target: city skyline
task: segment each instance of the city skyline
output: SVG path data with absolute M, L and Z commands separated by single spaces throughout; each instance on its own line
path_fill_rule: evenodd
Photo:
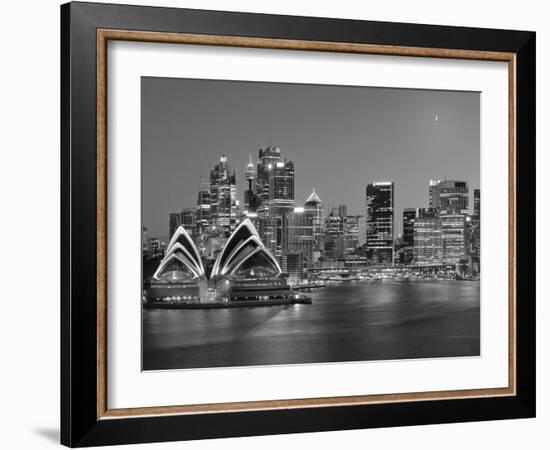
M 396 223 L 394 206 L 395 191 L 393 182 L 389 181 L 369 183 L 366 188 L 366 215 L 349 215 L 346 204 L 331 208 L 324 207 L 314 189 L 303 206 L 297 206 L 294 199 L 295 167 L 275 146 L 259 150 L 257 165 L 249 160 L 246 173 L 248 183 L 244 208 L 240 209 L 236 201 L 235 173 L 224 154 L 210 173 L 208 186 L 201 186 L 196 209 L 190 208 L 169 215 L 170 237 L 185 230 L 198 245 L 201 257 L 213 260 L 226 240 L 247 219 L 265 246 L 293 277 L 303 278 L 309 269 L 319 268 L 319 264 L 339 262 L 350 264 L 381 264 L 386 266 L 396 264 L 445 265 L 449 264 L 473 274 L 479 273 L 480 190 L 474 189 L 473 211 L 469 201 L 469 183 L 464 180 L 430 180 L 428 190 L 428 208 L 404 208 L 401 221 L 398 215 Z M 404 231 L 403 236 L 395 234 L 396 224 L 401 223 Z M 162 254 L 161 242 L 152 255 Z M 143 248 L 149 256 L 152 249 L 147 246 Z M 144 242 L 147 233 L 144 227 Z
M 286 364 L 480 355 L 481 201 L 480 188 L 479 95 L 475 93 L 293 84 L 142 78 L 142 226 L 142 326 L 142 370 L 152 370 L 249 365 Z
M 393 239 L 400 237 L 406 239 L 404 227 L 404 222 L 400 219 L 406 212 L 412 210 L 416 212 L 427 208 L 431 208 L 433 203 L 432 192 L 434 185 L 440 183 L 444 185 L 448 183 L 454 184 L 457 180 L 446 179 L 440 180 L 429 180 L 427 184 L 425 204 L 405 207 L 400 212 L 394 207 L 391 213 L 392 219 L 388 226 L 393 232 Z M 342 202 L 337 205 L 326 205 L 318 195 L 314 187 L 311 192 L 304 201 L 295 200 L 292 209 L 303 209 L 313 194 L 322 205 L 325 217 L 329 215 L 331 211 L 344 208 L 347 212 L 344 216 L 355 217 L 369 217 L 367 204 L 362 213 L 349 212 L 347 203 Z M 200 209 L 199 204 L 205 185 L 208 192 L 210 188 L 210 182 L 203 183 L 197 190 L 195 197 L 197 200 L 194 205 L 192 204 L 167 213 L 169 218 L 169 227 L 171 231 L 165 236 L 159 235 L 151 235 L 151 237 L 162 238 L 166 237 L 170 238 L 177 227 L 173 221 L 172 216 L 189 213 L 196 215 Z M 470 188 L 468 180 L 458 181 L 459 185 L 464 183 L 466 191 L 461 197 L 466 206 L 457 212 L 473 216 L 479 215 L 476 211 L 476 202 L 479 209 L 479 196 L 476 199 L 476 191 L 479 195 L 479 188 Z M 233 192 L 232 197 L 236 198 L 238 205 L 232 204 L 242 215 L 250 209 L 247 205 L 247 197 L 250 185 L 242 193 L 243 200 L 239 200 L 239 192 Z M 395 182 L 391 180 L 379 180 L 368 183 L 365 187 L 368 196 L 368 189 L 376 186 L 383 188 L 391 185 L 392 197 L 391 205 L 395 204 L 393 198 L 395 194 Z M 256 176 L 256 169 L 259 162 L 250 157 L 245 175 L 248 183 Z M 229 158 L 223 153 L 218 164 L 213 164 L 214 169 L 210 171 L 217 173 L 219 164 L 226 164 L 230 170 L 230 178 L 235 183 L 235 170 L 229 163 Z M 236 214 L 233 219 L 238 223 L 240 219 Z
M 206 175 L 224 153 L 236 177 L 237 200 L 244 208 L 245 176 L 250 153 L 256 164 L 258 149 L 268 143 L 258 143 L 255 148 L 242 148 L 232 151 L 230 142 L 251 141 L 267 128 L 280 130 L 270 144 L 280 147 L 286 158 L 295 163 L 296 177 L 295 206 L 303 206 L 314 187 L 326 209 L 346 204 L 350 215 L 365 215 L 365 187 L 375 181 L 392 180 L 395 185 L 395 236 L 401 233 L 400 216 L 404 208 L 429 207 L 428 185 L 430 178 L 467 180 L 470 186 L 469 205 L 473 205 L 472 194 L 479 184 L 479 96 L 475 93 L 300 85 L 144 78 L 142 85 L 142 123 L 143 223 L 148 229 L 150 236 L 166 237 L 168 233 L 168 213 L 196 207 L 201 175 Z M 234 103 L 230 99 L 234 96 L 257 97 L 260 103 L 280 111 L 284 100 L 288 102 L 290 117 L 280 118 L 279 124 L 269 127 L 261 126 L 268 118 L 275 119 L 270 109 L 265 110 L 268 117 L 260 117 L 250 122 L 258 107 L 242 108 L 252 104 L 250 98 Z M 339 110 L 356 122 L 359 112 L 374 119 L 366 124 L 366 130 L 360 130 L 357 122 L 347 135 L 333 107 L 334 102 Z M 305 100 L 309 100 L 310 117 L 297 132 L 288 121 L 303 113 Z M 329 151 L 337 147 L 335 135 L 328 135 L 323 124 L 338 128 L 341 151 Z M 360 107 L 360 101 L 350 102 L 350 91 L 355 99 L 376 101 L 376 108 Z M 402 141 L 408 130 L 410 144 L 392 145 L 393 151 L 387 149 L 387 141 Z M 311 111 L 330 103 L 332 112 L 320 115 Z M 229 116 L 222 104 L 224 100 L 240 110 Z M 429 137 L 411 130 L 419 126 L 418 116 L 422 117 L 420 127 L 432 132 Z M 322 132 L 305 140 L 315 121 Z M 191 120 L 192 110 L 200 115 L 212 114 L 212 119 Z M 381 116 L 395 125 L 379 131 Z M 423 141 L 425 149 L 419 157 L 409 150 L 419 146 Z M 192 143 L 204 145 L 204 150 L 186 151 Z M 205 135 L 204 121 L 216 131 Z M 246 120 L 253 131 L 244 133 L 244 124 Z M 172 121 L 188 118 L 178 128 Z M 211 146 L 221 137 L 225 145 Z M 281 138 L 277 135 L 285 128 L 289 131 Z M 437 152 L 444 141 L 447 151 Z M 295 149 L 297 142 L 311 143 Z M 153 120 L 154 115 L 161 116 L 164 120 Z M 285 143 L 295 142 L 290 148 L 285 148 Z M 445 167 L 456 168 L 451 174 Z M 263 130 L 255 131 L 253 123 Z M 349 167 L 345 170 L 338 167 L 343 164 Z M 379 147 L 387 150 L 382 156 Z M 319 136 L 330 142 L 324 144 Z M 360 176 L 352 176 L 359 170 Z M 316 151 L 311 150 L 312 142 Z

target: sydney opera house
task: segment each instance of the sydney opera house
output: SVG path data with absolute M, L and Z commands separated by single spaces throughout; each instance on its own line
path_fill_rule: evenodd
M 146 299 L 150 302 L 175 302 L 212 303 L 244 301 L 281 300 L 300 298 L 298 294 L 292 292 L 286 278 L 276 259 L 264 245 L 251 221 L 246 218 L 231 234 L 217 257 L 210 274 L 206 273 L 200 254 L 188 232 L 181 226 L 176 230 L 169 243 L 165 254 L 152 278 L 147 283 Z

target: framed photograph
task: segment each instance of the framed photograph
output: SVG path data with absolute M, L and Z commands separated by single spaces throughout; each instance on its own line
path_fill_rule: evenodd
M 535 33 L 531 32 L 71 2 L 61 7 L 61 72 L 62 156 L 61 441 L 70 447 L 535 417 Z

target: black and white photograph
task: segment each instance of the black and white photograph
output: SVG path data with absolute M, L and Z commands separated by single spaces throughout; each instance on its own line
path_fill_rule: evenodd
M 142 370 L 159 370 L 480 356 L 480 92 L 151 77 L 141 77 L 142 261 Z

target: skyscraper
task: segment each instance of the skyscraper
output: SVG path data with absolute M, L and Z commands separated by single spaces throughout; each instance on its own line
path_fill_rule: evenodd
M 313 228 L 313 232 L 314 248 L 319 251 L 323 250 L 323 211 L 322 202 L 320 198 L 315 191 L 315 188 L 305 202 L 304 209 L 306 213 L 312 216 Z
M 474 189 L 474 213 L 471 219 L 471 246 L 472 268 L 473 272 L 478 273 L 480 272 L 480 234 L 481 230 L 480 223 L 480 189 Z
M 181 224 L 190 235 L 194 235 L 196 227 L 195 221 L 196 222 L 196 208 L 186 208 L 181 211 Z
M 269 204 L 270 214 L 275 215 L 285 214 L 291 212 L 294 208 L 294 177 L 295 175 L 293 162 L 284 160 L 276 163 L 269 172 Z
M 245 210 L 249 212 L 256 212 L 259 206 L 260 200 L 257 194 L 256 189 L 256 169 L 252 161 L 252 156 L 250 155 L 249 163 L 247 165 L 245 173 L 245 177 L 248 184 L 248 188 L 245 192 L 244 199 Z
M 181 224 L 181 213 L 177 212 L 178 213 L 170 213 L 169 216 L 169 237 L 170 239 L 173 235 L 175 231 Z
M 373 263 L 389 264 L 393 262 L 393 239 L 394 217 L 394 182 L 385 181 L 383 182 L 375 182 L 368 185 L 366 189 L 366 207 L 367 225 L 366 236 L 367 258 Z
M 470 251 L 470 238 L 469 197 L 468 185 L 466 181 L 449 180 L 446 180 L 435 183 L 430 182 L 430 203 L 433 207 L 438 209 L 441 223 L 442 253 L 443 262 L 450 264 L 457 264 L 461 261 L 469 257 Z
M 407 264 L 413 261 L 414 253 L 414 225 L 417 212 L 415 208 L 405 208 L 403 211 L 403 236 L 402 236 L 404 263 Z
M 226 155 L 222 155 L 218 164 L 210 172 L 210 218 L 211 222 L 228 230 L 232 230 L 236 227 L 237 215 L 236 184 L 236 175 L 234 170 L 232 174 Z
M 480 189 L 474 189 L 474 212 L 472 218 L 472 256 L 479 258 L 480 254 L 480 193 Z
M 171 238 L 177 229 L 180 225 L 184 227 L 188 233 L 193 234 L 196 230 L 196 210 L 193 208 L 188 208 L 176 213 L 170 213 L 169 220 L 169 237 Z
M 281 261 L 283 250 L 287 237 L 285 236 L 287 215 L 294 210 L 294 163 L 282 158 L 280 148 L 270 146 L 259 150 L 259 161 L 257 165 L 256 182 L 256 194 L 258 198 L 257 212 L 259 221 L 260 235 L 265 244 L 275 255 Z
M 367 216 L 359 216 L 358 223 L 358 247 L 363 247 L 366 243 Z
M 468 203 L 468 185 L 466 181 L 447 180 L 436 182 L 430 181 L 430 206 L 439 209 L 440 215 L 455 214 L 469 214 Z
M 437 264 L 441 262 L 442 250 L 441 222 L 437 208 L 430 207 L 428 208 L 419 208 L 413 223 L 413 248 L 414 262 L 418 264 Z
M 428 187 L 429 191 L 429 205 L 427 205 L 431 208 L 434 207 L 434 208 L 438 206 L 434 205 L 433 198 L 433 194 L 435 186 L 439 185 L 440 182 L 441 184 L 441 180 L 430 180 L 429 183 Z
M 351 216 L 346 216 L 344 227 L 344 238 L 345 242 L 344 249 L 344 256 L 353 255 L 359 246 L 359 237 L 360 221 L 362 216 L 356 215 Z
M 441 226 L 442 250 L 443 261 L 448 264 L 457 264 L 469 257 L 469 236 L 470 216 L 461 214 L 446 214 L 440 216 Z
M 280 148 L 268 146 L 264 149 L 259 149 L 258 153 L 259 161 L 257 165 L 256 182 L 256 193 L 259 199 L 258 211 L 260 218 L 268 217 L 269 213 L 270 187 L 270 179 L 271 171 L 277 162 L 281 162 L 281 155 Z
M 201 187 L 198 193 L 196 209 L 196 219 L 195 221 L 197 232 L 200 233 L 204 232 L 208 227 L 210 222 L 210 211 L 211 207 L 210 202 L 210 189 L 209 184 L 207 179 L 201 179 Z
M 288 214 L 294 210 L 294 166 L 292 161 L 285 161 L 277 162 L 270 172 L 269 195 L 269 214 L 276 228 L 274 232 L 275 242 L 276 245 L 272 249 L 276 257 L 281 259 L 284 248 L 284 244 L 287 238 L 285 234 L 287 230 L 286 223 Z
M 303 255 L 306 265 L 311 265 L 314 245 L 314 226 L 313 222 L 314 216 L 308 213 L 304 208 L 296 207 L 293 211 L 287 215 L 287 241 L 286 252 L 289 254 L 299 254 Z
M 345 240 L 345 225 L 347 216 L 339 215 L 347 213 L 347 209 L 346 205 L 341 205 L 338 207 L 332 208 L 329 214 L 325 217 L 324 232 L 324 256 L 329 259 L 343 258 L 344 256 L 346 243 Z

